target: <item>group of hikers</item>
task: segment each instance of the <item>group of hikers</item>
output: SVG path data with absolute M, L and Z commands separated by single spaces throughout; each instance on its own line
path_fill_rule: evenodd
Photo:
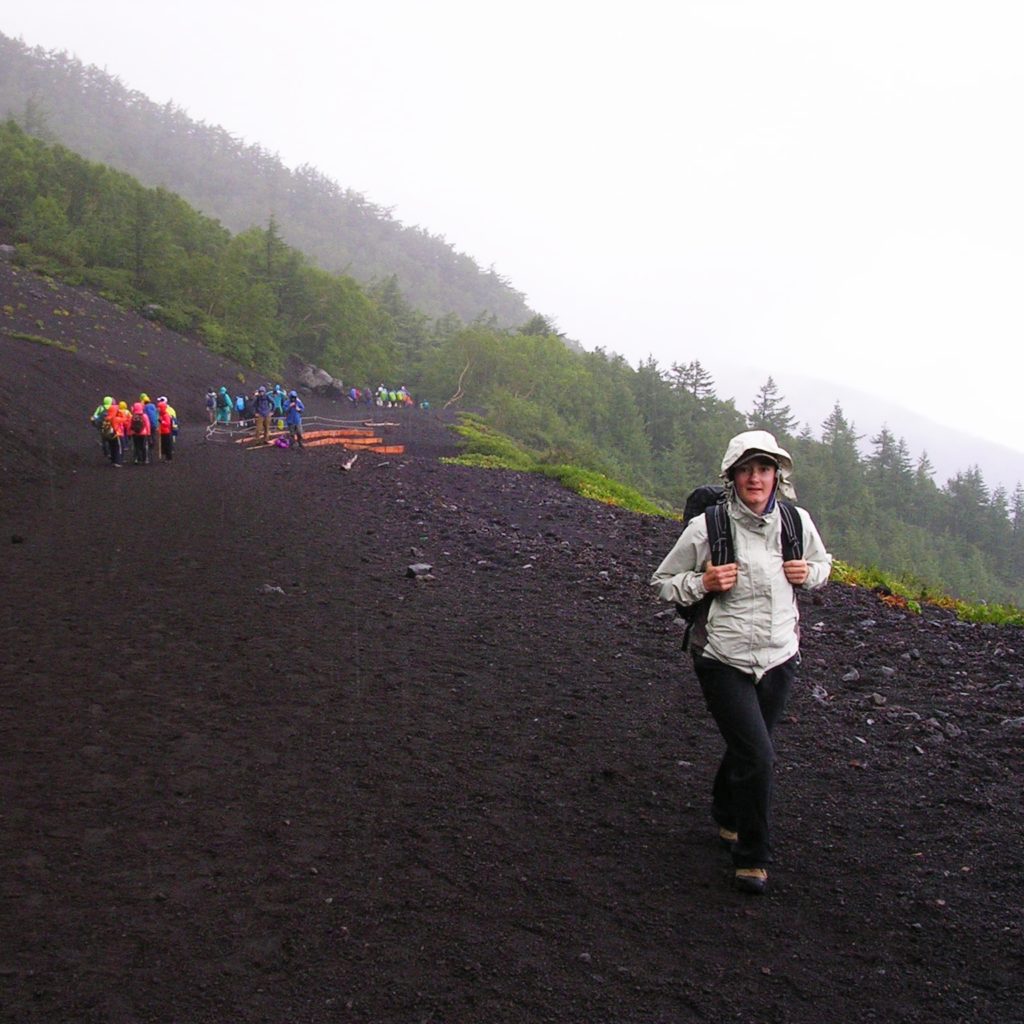
M 412 407 L 415 403 L 405 384 L 397 389 L 389 389 L 384 384 L 380 384 L 377 389 L 351 387 L 347 394 L 348 400 L 354 404 L 362 404 L 385 408 Z
M 128 401 L 118 401 L 106 395 L 91 415 L 91 423 L 96 429 L 106 457 L 114 467 L 120 467 L 130 452 L 133 465 L 146 465 L 153 461 L 172 461 L 178 426 L 176 413 L 165 396 L 158 397 L 154 403 L 146 393 L 142 393 L 129 409 Z
M 209 388 L 206 395 L 206 407 L 211 425 L 231 423 L 233 412 L 241 424 L 252 422 L 255 436 L 270 444 L 271 421 L 277 420 L 280 428 L 288 430 L 291 444 L 303 447 L 302 418 L 305 406 L 294 388 L 286 393 L 282 385 L 268 383 L 260 386 L 250 394 L 240 393 L 232 399 L 225 385 L 216 390 Z

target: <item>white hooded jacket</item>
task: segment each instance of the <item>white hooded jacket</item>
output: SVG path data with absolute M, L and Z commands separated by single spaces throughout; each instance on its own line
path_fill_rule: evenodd
M 792 459 L 767 431 L 748 431 L 732 439 L 722 463 L 722 474 L 726 479 L 728 515 L 738 569 L 737 583 L 727 592 L 716 594 L 708 610 L 706 645 L 701 654 L 753 675 L 755 679 L 794 656 L 799 651 L 799 611 L 794 587 L 786 580 L 783 569 L 781 516 L 775 503 L 761 516 L 748 509 L 733 492 L 727 473 L 741 457 L 754 451 L 768 453 L 779 465 L 777 494 L 793 495 L 791 481 Z M 705 516 L 700 515 L 693 518 L 650 580 L 663 600 L 689 606 L 707 595 L 702 576 L 711 557 Z M 798 508 L 802 523 L 804 557 L 808 566 L 808 578 L 800 587 L 808 590 L 822 586 L 829 577 L 832 561 L 808 512 Z

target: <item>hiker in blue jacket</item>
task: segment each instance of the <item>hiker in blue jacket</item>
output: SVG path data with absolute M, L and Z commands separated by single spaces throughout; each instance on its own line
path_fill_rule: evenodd
M 292 389 L 288 394 L 285 416 L 285 423 L 288 428 L 292 443 L 300 447 L 304 447 L 303 440 L 302 415 L 304 411 L 304 406 L 296 391 Z
M 254 435 L 258 438 L 262 437 L 264 443 L 270 444 L 269 432 L 271 415 L 274 407 L 273 402 L 265 386 L 261 386 L 258 390 L 254 399 L 253 408 L 255 422 L 254 427 Z
M 145 392 L 139 395 L 139 401 L 143 403 L 143 410 L 150 422 L 149 446 L 151 454 L 151 461 L 159 461 L 161 452 L 161 446 L 159 430 L 159 415 L 156 405 Z
M 284 415 L 285 399 L 286 397 L 280 384 L 276 384 L 270 394 L 273 404 L 273 414 L 274 418 L 279 419 Z
M 231 419 L 232 402 L 227 390 L 226 386 L 221 386 L 218 391 L 216 399 L 217 423 L 229 424 Z

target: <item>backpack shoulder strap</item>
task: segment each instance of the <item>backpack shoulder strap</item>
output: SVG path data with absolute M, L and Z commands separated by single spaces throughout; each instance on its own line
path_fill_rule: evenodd
M 735 560 L 727 508 L 726 503 L 719 503 L 705 510 L 705 517 L 708 533 L 708 541 L 713 565 L 719 565 L 728 564 Z
M 790 502 L 780 501 L 778 504 L 782 528 L 782 544 L 783 560 L 788 561 L 803 558 L 803 528 L 802 519 L 796 506 Z

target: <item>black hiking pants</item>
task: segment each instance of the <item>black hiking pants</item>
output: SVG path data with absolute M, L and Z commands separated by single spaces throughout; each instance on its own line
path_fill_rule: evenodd
M 133 460 L 135 464 L 146 464 L 148 461 L 148 438 L 144 435 L 133 435 L 132 439 L 133 443 Z
M 775 754 L 771 737 L 772 729 L 783 713 L 790 687 L 797 673 L 799 655 L 769 671 L 756 683 L 752 675 L 698 654 L 693 662 L 706 703 L 726 743 L 726 750 L 714 779 L 712 794 L 712 816 L 720 826 L 737 832 L 739 837 L 732 854 L 735 867 L 764 867 L 772 861 L 770 834 L 774 760 Z

